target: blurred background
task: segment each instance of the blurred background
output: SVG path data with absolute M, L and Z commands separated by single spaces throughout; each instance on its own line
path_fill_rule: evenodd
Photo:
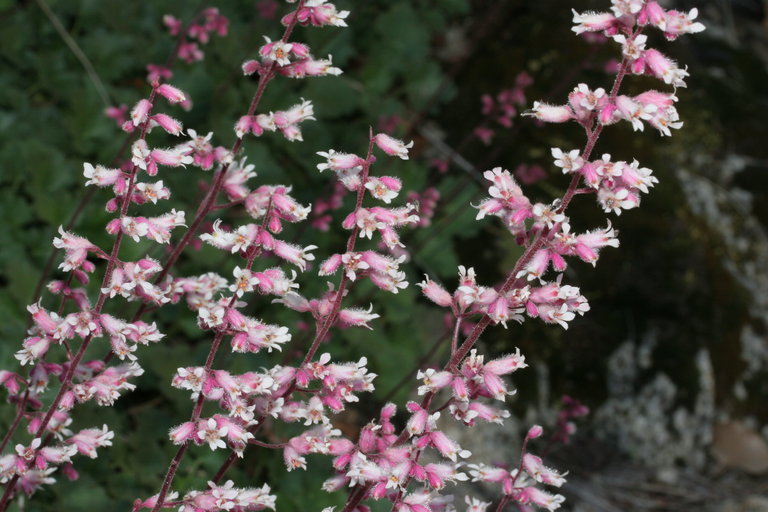
M 670 43 L 652 33 L 648 43 L 689 67 L 688 89 L 678 90 L 678 109 L 686 125 L 669 139 L 620 124 L 605 131 L 595 151 L 652 168 L 660 181 L 639 208 L 610 219 L 620 232 L 621 248 L 605 250 L 597 267 L 572 262 L 564 278 L 589 298 L 592 310 L 565 330 L 535 321 L 489 329 L 482 339 L 483 351 L 498 355 L 520 348 L 531 366 L 513 377 L 519 393 L 507 403 L 514 417 L 502 427 L 476 432 L 460 443 L 490 462 L 516 465 L 520 438 L 531 423 L 542 423 L 550 436 L 532 448 L 557 468 L 570 471 L 566 509 L 588 511 L 667 510 L 768 511 L 768 379 L 768 173 L 767 3 L 763 0 L 680 0 L 665 5 L 682 9 L 697 7 L 708 31 Z M 403 233 L 412 285 L 426 274 L 454 290 L 458 264 L 475 267 L 482 285 L 499 284 L 522 252 L 496 218 L 475 221 L 474 205 L 487 193 L 482 172 L 497 165 L 513 171 L 531 200 L 549 202 L 563 193 L 569 181 L 552 164 L 549 147 L 581 148 L 585 137 L 578 125 L 542 125 L 520 115 L 537 100 L 560 104 L 578 83 L 609 89 L 618 46 L 599 37 L 577 37 L 571 31 L 571 10 L 608 10 L 608 0 L 367 0 L 363 2 L 337 1 L 338 8 L 350 8 L 349 29 L 298 29 L 294 38 L 308 43 L 317 57 L 331 53 L 343 76 L 294 81 L 279 78 L 267 89 L 265 110 L 285 109 L 305 98 L 314 101 L 316 122 L 303 124 L 304 142 L 290 143 L 274 134 L 245 142 L 243 155 L 256 166 L 258 184 L 289 183 L 297 200 L 316 206 L 307 225 L 292 226 L 288 238 L 304 245 L 314 243 L 319 261 L 344 246 L 339 224 L 354 202 L 315 169 L 318 150 L 365 152 L 369 125 L 415 142 L 410 161 L 381 160 L 377 172 L 402 177 L 404 195 L 420 203 L 426 222 Z M 58 227 L 80 211 L 73 229 L 104 247 L 112 241 L 104 231 L 106 194 L 84 197 L 82 162 L 109 164 L 120 159 L 125 136 L 104 113 L 105 107 L 134 103 L 147 93 L 146 64 L 165 62 L 175 44 L 161 21 L 165 13 L 187 21 L 204 7 L 217 7 L 230 21 L 229 34 L 203 45 L 204 61 L 174 64 L 172 83 L 189 92 L 194 108 L 174 113 L 197 133 L 213 132 L 213 144 L 231 146 L 234 121 L 244 113 L 257 81 L 243 76 L 239 65 L 255 56 L 264 35 L 279 39 L 285 3 L 269 0 L 202 2 L 81 0 L 0 1 L 0 304 L 0 367 L 12 369 L 27 323 L 25 307 L 33 301 Z M 166 432 L 190 413 L 188 394 L 168 386 L 176 367 L 200 364 L 209 348 L 192 315 L 182 304 L 158 310 L 156 318 L 166 340 L 139 353 L 144 372 L 136 389 L 111 408 L 82 407 L 75 416 L 77 428 L 107 423 L 116 433 L 114 446 L 95 461 L 78 460 L 79 482 L 61 481 L 23 505 L 23 510 L 128 510 L 133 499 L 154 494 L 174 452 Z M 364 284 L 355 288 L 350 301 L 380 313 L 373 330 L 336 331 L 327 350 L 342 361 L 367 356 L 377 377 L 375 394 L 337 422 L 351 436 L 389 399 L 402 405 L 415 391 L 415 369 L 445 362 L 446 318 L 412 286 L 393 297 Z M 331 472 L 328 459 L 310 459 L 310 471 L 286 473 L 280 456 L 253 453 L 227 474 L 240 485 L 272 484 L 280 510 L 319 510 L 342 499 L 319 489 Z M 161 177 L 172 190 L 171 207 L 193 210 L 211 176 L 195 168 L 170 170 Z M 193 448 L 177 476 L 175 489 L 201 488 L 227 454 Z M 210 247 L 186 253 L 176 270 L 185 276 L 215 269 L 225 276 L 239 261 Z M 295 341 L 288 350 L 300 354 L 309 336 L 300 316 L 255 297 L 248 313 L 292 327 Z M 605 226 L 605 215 L 591 196 L 578 196 L 569 210 L 576 231 Z M 234 371 L 274 365 L 281 356 L 221 354 L 216 365 Z M 322 292 L 326 285 L 311 270 L 298 279 L 306 296 Z M 127 243 L 125 257 L 164 256 L 156 245 Z M 625 92 L 667 87 L 649 78 L 629 77 Z M 225 215 L 230 224 L 246 222 L 246 213 L 234 209 Z M 14 416 L 10 404 L 0 411 L 3 426 Z M 173 141 L 153 132 L 153 144 L 170 145 Z M 286 434 L 277 426 L 269 434 L 279 440 Z M 490 489 L 473 492 L 491 499 Z

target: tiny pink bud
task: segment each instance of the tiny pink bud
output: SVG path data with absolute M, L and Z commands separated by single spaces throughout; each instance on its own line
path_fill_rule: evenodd
M 135 105 L 131 113 L 131 117 L 133 126 L 137 126 L 143 123 L 147 120 L 147 116 L 152 108 L 152 104 L 146 99 L 142 99 Z
M 168 133 L 175 135 L 179 135 L 182 130 L 182 126 L 180 122 L 176 120 L 165 114 L 159 113 L 151 116 L 150 120 L 158 125 L 162 128 Z
M 322 263 L 320 267 L 319 275 L 324 276 L 334 274 L 342 262 L 342 254 L 334 254 Z
M 161 84 L 155 89 L 157 93 L 164 97 L 171 103 L 177 103 L 184 102 L 186 98 L 185 94 L 179 89 L 168 84 Z
M 417 284 L 417 286 L 421 287 L 422 291 L 426 297 L 436 304 L 443 307 L 450 307 L 454 298 L 442 287 L 425 276 L 426 280 L 423 282 Z
M 241 138 L 250 131 L 252 122 L 252 116 L 242 116 L 235 125 L 235 132 L 237 137 Z
M 106 232 L 113 235 L 120 231 L 121 223 L 120 217 L 112 220 L 106 225 Z
M 347 216 L 342 223 L 342 227 L 345 229 L 351 229 L 356 225 L 357 219 L 356 215 L 354 212 L 347 215 Z
M 373 142 L 383 151 L 390 156 L 396 156 L 404 160 L 409 160 L 408 150 L 414 145 L 413 141 L 407 144 L 400 140 L 383 133 L 380 133 L 374 136 Z
M 543 429 L 541 426 L 537 425 L 533 425 L 528 431 L 526 435 L 526 439 L 532 439 L 539 438 L 543 433 Z
M 261 71 L 261 65 L 258 61 L 254 60 L 248 60 L 242 64 L 242 68 L 244 75 L 248 76 Z
M 59 409 L 63 410 L 67 410 L 71 409 L 74 405 L 76 398 L 74 393 L 68 390 L 63 396 L 59 404 Z
M 174 428 L 168 433 L 170 438 L 174 444 L 182 444 L 189 440 L 194 438 L 197 432 L 197 428 L 196 423 L 192 422 L 186 422 Z

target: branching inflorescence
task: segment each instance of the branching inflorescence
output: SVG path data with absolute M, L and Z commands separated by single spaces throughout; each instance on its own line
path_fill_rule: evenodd
M 364 156 L 330 149 L 319 153 L 318 171 L 336 176 L 338 189 L 355 194 L 355 205 L 340 225 L 349 232 L 345 247 L 328 250 L 286 242 L 283 225 L 306 221 L 311 209 L 292 198 L 290 186 L 263 184 L 251 189 L 255 166 L 237 156 L 246 138 L 277 131 L 290 141 L 302 141 L 301 123 L 315 118 L 313 104 L 305 99 L 286 110 L 265 112 L 260 105 L 265 88 L 276 77 L 300 78 L 340 74 L 330 59 L 315 59 L 307 45 L 289 40 L 297 25 L 344 27 L 349 14 L 322 0 L 301 0 L 281 19 L 285 29 L 279 41 L 266 40 L 255 59 L 242 64 L 245 75 L 258 75 L 258 85 L 246 113 L 235 122 L 235 141 L 230 149 L 211 145 L 212 134 L 201 136 L 158 108 L 165 102 L 175 105 L 187 103 L 186 93 L 166 82 L 172 75 L 167 66 L 149 66 L 151 93 L 130 110 L 117 108 L 109 113 L 126 131 L 133 134 L 130 165 L 115 169 L 84 163 L 85 184 L 112 190 L 106 210 L 115 214 L 105 228 L 115 238 L 109 251 L 63 228 L 53 245 L 65 252 L 60 269 L 71 277 L 50 283 L 49 291 L 62 297 L 57 313 L 37 303 L 28 307 L 33 325 L 17 357 L 29 374 L 2 371 L 0 378 L 18 412 L 0 447 L 5 449 L 22 423 L 33 438 L 0 458 L 0 476 L 5 484 L 0 510 L 20 491 L 30 494 L 52 481 L 57 468 L 71 479 L 77 477 L 70 460 L 77 454 L 94 457 L 115 438 L 107 426 L 73 432 L 68 428 L 75 405 L 91 401 L 106 407 L 135 386 L 130 381 L 142 373 L 136 347 L 162 341 L 163 333 L 147 316 L 153 308 L 185 301 L 211 339 L 208 356 L 201 366 L 178 368 L 171 385 L 190 392 L 193 404 L 189 419 L 170 429 L 170 441 L 179 447 L 155 496 L 135 501 L 134 510 L 177 507 L 179 511 L 254 510 L 276 507 L 270 487 L 236 488 L 231 480 L 221 484 L 226 472 L 250 447 L 280 451 L 288 471 L 307 468 L 306 454 L 329 454 L 336 474 L 322 485 L 328 492 L 349 492 L 343 512 L 367 511 L 366 500 L 389 500 L 395 512 L 453 511 L 452 497 L 442 493 L 448 483 L 471 480 L 499 484 L 501 491 L 497 511 L 512 502 L 555 510 L 565 498 L 538 488 L 538 484 L 560 487 L 565 478 L 526 450 L 528 441 L 541 435 L 542 428 L 534 425 L 526 435 L 519 464 L 512 470 L 483 464 L 441 430 L 438 420 L 442 414 L 469 428 L 479 422 L 502 423 L 510 412 L 493 404 L 514 393 L 503 377 L 527 366 L 520 351 L 489 360 L 475 346 L 488 325 L 535 318 L 564 327 L 590 307 L 578 288 L 561 282 L 567 256 L 595 264 L 602 248 L 619 246 L 612 224 L 584 233 L 573 233 L 565 211 L 576 194 L 594 193 L 603 211 L 618 214 L 635 206 L 658 180 L 636 161 L 614 161 L 609 154 L 591 157 L 604 127 L 626 120 L 638 131 L 648 124 L 665 136 L 680 127 L 675 93 L 652 90 L 631 97 L 620 92 L 627 74 L 648 74 L 675 88 L 684 86 L 687 72 L 648 44 L 646 29 L 660 29 L 668 39 L 704 30 L 695 13 L 665 10 L 652 0 L 613 0 L 612 12 L 573 14 L 574 32 L 601 32 L 621 45 L 622 60 L 610 91 L 579 83 L 562 106 L 536 102 L 527 114 L 547 123 L 577 122 L 587 137 L 582 149 L 551 148 L 555 166 L 572 177 L 564 196 L 547 205 L 530 201 L 508 171 L 498 168 L 485 172 L 489 196 L 477 205 L 477 219 L 499 216 L 524 252 L 499 287 L 481 286 L 472 268 L 459 267 L 459 285 L 452 294 L 430 278 L 419 284 L 425 296 L 452 315 L 451 355 L 442 367 L 418 372 L 420 401 L 407 402 L 404 425 L 397 426 L 395 405 L 390 403 L 352 440 L 333 427 L 331 417 L 375 388 L 366 360 L 336 363 L 320 344 L 332 340 L 332 328 L 369 327 L 379 314 L 344 301 L 351 288 L 364 278 L 391 294 L 408 286 L 398 229 L 421 224 L 416 203 L 397 204 L 402 184 L 397 177 L 374 174 L 375 152 L 406 160 L 413 144 L 370 131 Z M 214 367 L 218 350 L 228 343 L 234 353 L 279 352 L 291 339 L 290 329 L 246 315 L 247 300 L 255 294 L 272 297 L 272 302 L 312 317 L 316 331 L 300 362 L 237 374 Z M 187 277 L 175 276 L 171 270 L 212 211 L 243 207 L 253 222 L 228 228 L 220 218 L 199 239 L 240 259 L 229 279 L 213 272 Z M 159 204 L 172 193 L 163 181 L 151 181 L 168 167 L 216 168 L 207 192 L 193 216 L 175 210 L 149 217 L 133 211 L 134 205 Z M 203 445 L 231 453 L 205 490 L 173 491 L 175 476 L 188 450 Z M 164 21 L 174 35 L 182 34 L 175 55 L 189 63 L 203 57 L 193 38 L 204 44 L 210 32 L 226 33 L 226 18 L 209 8 L 187 27 L 170 16 Z M 119 257 L 126 238 L 166 244 L 189 220 L 189 227 L 163 263 L 149 257 L 127 262 Z M 315 269 L 321 279 L 338 273 L 338 281 L 316 298 L 300 294 L 297 271 L 307 274 L 317 249 L 330 254 Z M 259 440 L 264 423 L 281 421 L 308 427 L 280 444 Z M 104 313 L 105 303 L 119 298 L 141 305 L 131 319 Z M 153 147 L 149 137 L 156 126 L 172 136 L 188 135 L 189 139 L 169 149 Z M 84 289 L 100 260 L 105 261 L 99 295 L 93 303 Z M 111 351 L 104 359 L 84 360 L 89 345 L 106 337 Z M 54 376 L 61 384 L 47 406 L 43 394 Z M 466 497 L 469 512 L 482 512 L 491 504 Z M 263 269 L 258 263 L 266 255 L 281 262 Z M 381 241 L 379 246 L 360 248 L 365 239 Z M 64 356 L 58 364 L 47 359 L 52 351 Z M 222 192 L 228 202 L 216 204 Z

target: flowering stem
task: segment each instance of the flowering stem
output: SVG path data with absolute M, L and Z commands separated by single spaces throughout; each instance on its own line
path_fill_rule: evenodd
M 171 269 L 194 236 L 208 213 L 213 210 L 214 204 L 223 183 L 226 174 L 231 164 L 225 164 L 216 174 L 213 182 L 201 203 L 189 228 L 175 247 L 164 264 L 162 269 L 155 280 L 155 283 L 159 283 L 167 276 Z M 257 108 L 267 84 L 274 76 L 274 62 L 260 78 L 258 87 L 253 97 L 246 115 L 251 116 Z M 243 143 L 243 138 L 237 138 L 230 151 L 234 156 L 240 149 Z M 136 318 L 141 316 L 146 308 L 143 304 L 134 316 Z
M 62 383 L 57 394 L 42 420 L 34 437 L 39 438 L 46 429 L 65 394 L 71 386 L 74 374 L 88 347 L 93 338 L 93 334 L 88 334 L 83 340 L 77 353 L 69 361 L 66 372 L 61 379 Z M 118 260 L 118 255 L 124 234 L 120 229 L 116 234 L 112 249 L 107 263 L 100 290 L 106 289 Z M 119 218 L 122 219 L 126 216 L 135 187 L 138 168 L 135 164 L 130 174 L 128 185 L 120 207 Z M 6 510 L 19 477 L 18 472 L 7 484 L 0 502 L 0 512 Z M 109 295 L 102 290 L 99 295 L 95 306 L 92 311 L 93 315 L 99 316 Z M 146 122 L 142 128 L 140 138 L 145 139 L 150 123 Z M 152 103 L 156 95 L 156 90 L 152 89 L 148 102 Z M 34 450 L 36 455 L 38 450 Z
M 335 322 L 338 315 L 346 286 L 349 280 L 346 272 L 343 272 L 336 294 L 332 309 L 319 328 L 314 339 L 301 364 L 303 366 L 310 362 L 318 349 L 320 344 L 325 337 L 332 326 Z M 371 129 L 369 135 L 369 144 L 366 158 L 363 167 L 360 186 L 358 190 L 355 208 L 354 207 L 353 216 L 361 208 L 365 192 L 365 185 L 367 181 L 370 168 L 372 161 L 372 154 L 374 141 Z M 346 247 L 347 252 L 353 252 L 359 231 L 359 227 L 355 225 L 348 239 Z
M 37 302 L 41 297 L 43 288 L 48 278 L 59 253 L 59 249 L 53 248 L 49 254 L 33 293 L 33 302 Z M 94 187 L 89 189 L 83 196 L 65 225 L 64 229 L 69 230 L 74 226 L 84 209 L 96 193 L 97 189 Z M 122 153 L 128 145 L 128 137 L 125 142 L 119 153 Z M 28 321 L 28 327 L 32 323 L 31 316 Z
M 508 293 L 518 281 L 517 274 L 529 261 L 532 256 L 544 243 L 543 232 L 539 232 L 530 243 L 524 253 L 518 260 L 499 291 L 499 294 Z M 458 364 L 466 355 L 491 321 L 486 315 L 476 326 L 449 362 L 447 367 L 455 371 Z M 563 213 L 577 191 L 582 177 L 575 173 L 557 211 Z M 589 132 L 589 136 L 582 153 L 582 159 L 587 160 L 591 154 L 604 127 L 599 123 L 595 129 Z M 615 79 L 610 95 L 609 101 L 615 101 L 621 84 L 629 65 L 628 60 L 625 56 Z
M 334 322 L 339 312 L 346 287 L 349 280 L 344 272 L 340 281 L 331 312 L 325 317 L 325 321 L 319 325 L 314 338 L 300 366 L 303 366 L 310 362 L 316 353 L 320 344 L 327 334 Z M 357 195 L 355 207 L 353 213 L 357 212 L 362 207 L 365 191 L 365 184 L 367 180 L 372 160 L 372 154 L 374 141 L 372 130 L 369 130 L 369 144 L 361 179 L 361 185 Z M 236 454 L 233 452 L 222 465 L 212 481 L 218 482 L 236 460 Z M 346 246 L 347 252 L 354 251 L 359 229 L 356 225 L 348 239 Z M 282 395 L 283 399 L 296 390 L 295 381 Z M 252 440 L 248 443 L 269 448 L 277 446 Z M 259 421 L 259 426 L 263 423 Z
M 178 449 L 176 454 L 172 460 L 166 473 L 155 507 L 153 507 L 152 512 L 157 512 L 162 506 L 172 483 L 179 465 L 189 446 L 189 442 L 184 442 Z M 204 372 L 207 376 L 210 372 L 218 349 L 224 336 L 225 330 L 218 330 L 212 342 L 204 367 Z M 201 391 L 195 404 L 191 417 L 189 421 L 193 423 L 199 420 L 204 405 L 205 397 Z M 238 296 L 234 294 L 227 307 L 229 309 L 233 306 Z M 253 263 L 253 258 L 248 261 L 247 268 L 249 271 Z
M 54 248 L 50 253 L 47 259 L 35 288 L 33 295 L 34 298 L 32 302 L 36 302 L 40 298 L 44 284 L 47 280 L 52 268 L 58 254 L 59 250 Z M 70 230 L 76 223 L 82 213 L 96 194 L 97 188 L 92 186 L 81 198 L 70 218 L 65 225 L 65 230 Z M 179 49 L 186 40 L 186 34 L 189 26 L 197 22 L 201 15 L 199 13 L 186 27 L 182 29 L 179 37 L 173 49 L 166 59 L 165 68 L 171 68 L 174 64 L 178 56 Z M 112 160 L 112 165 L 116 165 L 120 157 L 130 146 L 132 134 L 128 133 L 119 149 Z
M 207 214 L 214 209 L 215 201 L 217 197 L 231 164 L 225 164 L 217 173 L 212 184 L 200 205 L 188 230 L 174 248 L 157 277 L 155 283 L 161 282 L 167 275 L 197 231 Z M 277 64 L 274 60 L 260 76 L 258 86 L 247 111 L 246 116 L 252 116 L 257 109 L 267 85 L 275 77 Z M 296 26 L 299 9 L 301 10 L 306 0 L 299 0 L 295 13 L 285 30 L 281 40 L 285 44 Z M 243 143 L 244 136 L 235 141 L 230 150 L 232 156 L 238 153 Z M 143 305 L 135 315 L 140 316 L 143 311 Z
M 168 469 L 155 505 L 151 512 L 157 512 L 162 506 L 172 483 L 179 465 L 189 446 L 188 440 L 180 446 Z M 219 329 L 216 333 L 204 365 L 204 374 L 208 375 L 211 371 L 215 358 L 217 352 L 226 331 L 225 329 Z M 201 391 L 194 406 L 194 408 L 189 422 L 193 423 L 199 420 L 205 401 L 205 396 Z M 261 255 L 261 245 L 248 259 L 245 270 L 250 272 L 257 257 Z M 262 223 L 261 229 L 265 230 L 272 210 L 272 200 L 270 199 Z M 225 313 L 234 307 L 238 297 L 237 294 L 233 294 L 229 302 L 226 307 Z
M 459 363 L 464 359 L 484 331 L 491 323 L 490 317 L 484 316 L 475 326 L 473 330 L 457 350 L 452 350 L 452 356 L 444 368 L 457 373 Z M 517 261 L 507 278 L 499 290 L 500 295 L 509 292 L 517 282 L 517 274 L 529 261 L 535 252 L 543 245 L 544 239 L 542 230 L 529 242 L 523 254 Z M 591 154 L 603 129 L 603 125 L 599 124 L 592 130 L 585 126 L 587 140 L 581 157 L 587 160 Z M 626 55 L 622 61 L 609 96 L 609 101 L 615 101 L 622 82 L 628 70 L 629 62 Z M 562 200 L 558 211 L 563 213 L 577 191 L 581 180 L 580 175 L 575 174 Z M 350 512 L 361 502 L 367 492 L 367 488 L 351 493 L 342 512 Z M 422 401 L 421 408 L 428 409 L 436 393 L 428 392 Z M 404 428 L 394 445 L 400 445 L 408 439 L 408 432 Z M 507 504 L 508 500 L 502 499 L 499 504 L 498 512 Z M 454 334 L 456 341 L 458 334 L 458 319 Z M 523 446 L 523 454 L 527 443 L 527 437 Z M 417 450 L 417 456 L 422 450 Z M 639 35 L 639 31 L 632 36 Z

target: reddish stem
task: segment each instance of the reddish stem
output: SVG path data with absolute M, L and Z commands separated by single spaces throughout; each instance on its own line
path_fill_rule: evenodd
M 342 275 L 335 298 L 331 312 L 326 316 L 325 320 L 317 331 L 316 335 L 301 364 L 303 366 L 310 362 L 318 349 L 320 344 L 325 337 L 337 318 L 348 280 L 346 272 L 342 268 Z M 366 158 L 363 167 L 360 186 L 357 195 L 356 204 L 352 214 L 355 215 L 362 206 L 364 195 L 366 190 L 364 185 L 367 181 L 372 160 L 372 154 L 374 141 L 372 131 L 369 132 L 369 144 Z M 359 231 L 359 227 L 355 226 L 352 231 L 348 239 L 346 247 L 347 252 L 353 252 Z
M 155 506 L 151 512 L 157 512 L 162 506 L 172 483 L 179 465 L 190 443 L 186 442 L 180 446 L 167 471 Z M 226 331 L 223 327 L 217 331 L 205 362 L 204 369 L 205 375 L 208 375 L 211 371 L 216 354 Z M 193 423 L 199 419 L 204 405 L 205 397 L 202 391 L 199 395 L 189 421 Z M 256 258 L 262 253 L 260 245 L 257 250 L 248 258 L 245 270 L 249 272 L 252 268 Z M 262 230 L 266 229 L 267 222 L 271 214 L 272 202 L 270 198 L 263 220 L 261 228 Z M 238 296 L 233 294 L 227 306 L 223 316 L 226 317 L 226 313 L 235 306 Z

